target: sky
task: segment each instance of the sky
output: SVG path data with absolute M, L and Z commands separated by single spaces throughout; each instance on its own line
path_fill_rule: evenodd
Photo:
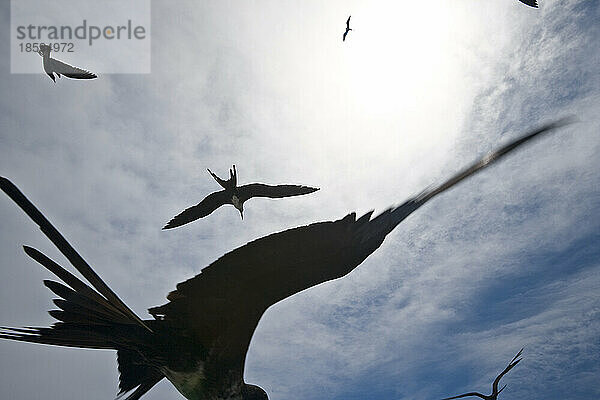
M 297 294 L 269 308 L 259 323 L 246 358 L 245 380 L 265 388 L 271 400 L 409 400 L 439 399 L 468 391 L 491 392 L 491 382 L 523 346 L 523 361 L 503 378 L 502 399 L 588 399 L 600 397 L 600 174 L 600 2 L 539 0 L 540 9 L 532 9 L 515 0 L 393 1 L 153 1 L 151 13 L 151 74 L 101 74 L 97 80 L 83 82 L 61 79 L 55 85 L 40 69 L 40 74 L 10 74 L 10 2 L 3 0 L 0 6 L 1 33 L 0 88 L 0 175 L 10 178 L 37 205 L 119 296 L 139 315 L 148 319 L 146 308 L 163 304 L 167 293 L 225 253 L 263 235 L 314 222 L 338 219 L 351 212 L 381 211 L 446 178 L 485 153 L 543 123 L 572 114 L 580 121 L 528 146 L 428 203 L 396 228 L 379 249 L 349 275 Z M 0 393 L 6 399 L 111 399 L 117 394 L 116 352 L 61 348 L 0 341 Z M 48 326 L 53 295 L 41 283 L 52 276 L 22 252 L 23 243 L 35 247 L 65 266 L 67 262 L 37 228 L 6 196 L 0 196 L 0 326 Z M 206 168 L 224 177 L 235 162 L 239 182 L 296 183 L 321 187 L 315 194 L 282 200 L 252 200 L 246 203 L 243 222 L 233 207 L 221 207 L 209 217 L 171 231 L 160 229 L 170 218 L 218 188 Z M 182 399 L 176 389 L 165 379 L 143 399 Z M 341 38 L 349 14 L 353 30 L 344 43 Z M 93 71 L 96 60 L 79 61 Z

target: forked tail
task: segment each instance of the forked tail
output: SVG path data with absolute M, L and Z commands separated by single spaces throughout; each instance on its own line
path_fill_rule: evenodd
M 45 280 L 43 284 L 59 297 L 53 303 L 59 308 L 48 313 L 59 321 L 48 327 L 0 328 L 0 338 L 19 341 L 52 345 L 96 349 L 113 349 L 118 351 L 120 378 L 120 394 L 137 389 L 128 396 L 126 400 L 134 400 L 138 399 L 164 377 L 159 370 L 153 367 L 143 357 L 139 351 L 153 335 L 152 330 L 132 310 L 128 308 L 30 201 L 7 179 L 0 176 L 0 187 L 40 228 L 73 265 L 88 281 L 89 285 L 37 250 L 31 247 L 24 246 L 25 253 L 51 272 L 61 281 Z

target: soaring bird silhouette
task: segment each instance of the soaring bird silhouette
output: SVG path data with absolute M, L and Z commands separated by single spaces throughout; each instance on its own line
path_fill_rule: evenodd
M 88 71 L 72 66 L 53 58 L 50 57 L 51 48 L 50 46 L 42 43 L 38 52 L 39 55 L 43 57 L 43 66 L 45 73 L 56 83 L 55 73 L 59 78 L 63 75 L 69 78 L 78 79 L 92 79 L 97 78 L 97 75 Z
M 538 5 L 536 0 L 518 0 L 521 2 L 529 6 L 534 8 L 538 8 Z
M 221 179 L 208 168 L 208 171 L 215 180 L 222 186 L 224 190 L 212 193 L 205 198 L 198 204 L 185 210 L 170 220 L 162 229 L 171 229 L 188 223 L 211 214 L 215 210 L 225 204 L 232 204 L 240 213 L 241 218 L 243 219 L 243 203 L 253 197 L 282 198 L 308 194 L 318 190 L 318 188 L 296 185 L 269 185 L 258 183 L 249 184 L 237 187 L 237 172 L 234 164 L 232 169 L 230 169 L 230 178 L 226 180 Z
M 498 149 L 458 173 L 437 187 L 430 188 L 373 218 L 372 211 L 357 219 L 354 212 L 337 221 L 320 222 L 287 230 L 260 238 L 226 254 L 202 270 L 197 276 L 179 284 L 167 297 L 168 303 L 148 310 L 154 319 L 142 320 L 128 308 L 30 201 L 7 178 L 0 178 L 0 187 L 38 226 L 88 282 L 90 286 L 37 250 L 26 246 L 25 253 L 57 276 L 63 283 L 47 280 L 43 283 L 60 298 L 53 301 L 59 310 L 49 311 L 58 321 L 50 327 L 1 328 L 0 338 L 26 342 L 72 347 L 116 350 L 120 376 L 120 395 L 131 392 L 125 400 L 137 400 L 165 376 L 187 399 L 269 400 L 266 392 L 258 386 L 245 383 L 243 378 L 246 353 L 256 327 L 263 313 L 272 305 L 298 292 L 327 281 L 343 277 L 359 265 L 381 245 L 387 235 L 400 223 L 429 200 L 489 165 L 523 144 L 566 123 L 562 120 L 544 126 Z
M 506 368 L 497 376 L 493 383 L 492 388 L 492 393 L 489 395 L 484 395 L 480 393 L 476 392 L 471 392 L 452 397 L 445 398 L 441 400 L 448 400 L 461 398 L 475 396 L 479 397 L 485 400 L 496 400 L 499 394 L 506 387 L 506 383 L 499 391 L 498 389 L 499 383 L 502 377 L 507 373 L 522 360 L 520 357 L 523 351 L 523 347 L 517 354 L 510 362 Z
M 351 16 L 349 16 L 346 22 L 346 29 L 343 35 L 343 41 L 345 41 L 347 34 L 352 30 L 349 26 Z

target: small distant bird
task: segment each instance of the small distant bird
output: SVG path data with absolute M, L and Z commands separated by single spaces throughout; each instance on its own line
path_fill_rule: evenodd
M 97 78 L 97 75 L 88 71 L 69 65 L 56 59 L 50 57 L 51 47 L 45 44 L 41 44 L 38 54 L 43 57 L 43 66 L 44 70 L 51 79 L 56 83 L 55 73 L 59 78 L 63 75 L 69 78 L 78 79 L 92 79 Z
M 298 185 L 277 185 L 273 186 L 259 183 L 253 183 L 237 187 L 237 172 L 234 164 L 232 169 L 230 169 L 230 178 L 226 180 L 221 179 L 211 171 L 207 169 L 211 176 L 225 189 L 218 192 L 213 192 L 196 205 L 187 209 L 169 221 L 163 229 L 171 229 L 188 223 L 208 215 L 221 206 L 227 204 L 231 204 L 238 209 L 243 221 L 243 203 L 249 199 L 255 197 L 280 198 L 302 195 L 311 193 L 320 189 Z
M 534 8 L 538 8 L 538 5 L 536 0 L 518 0 L 521 2 L 529 6 Z
M 348 32 L 352 30 L 349 26 L 351 16 L 349 16 L 346 22 L 346 30 L 343 35 L 343 41 L 345 41 L 346 37 L 348 33 Z
M 466 397 L 476 396 L 481 398 L 485 400 L 497 400 L 499 393 L 506 387 L 506 383 L 499 391 L 498 386 L 501 378 L 507 373 L 523 359 L 519 358 L 523 352 L 523 348 L 522 348 L 503 371 L 497 376 L 493 383 L 492 388 L 492 393 L 489 395 L 484 395 L 480 393 L 476 392 L 471 392 L 456 396 L 443 399 L 441 400 L 448 400 L 461 398 Z

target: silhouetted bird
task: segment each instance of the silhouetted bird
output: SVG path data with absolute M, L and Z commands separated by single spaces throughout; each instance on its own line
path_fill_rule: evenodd
M 529 6 L 534 8 L 538 8 L 538 5 L 536 0 L 518 0 L 521 2 Z
M 120 377 L 120 394 L 133 391 L 125 400 L 137 400 L 165 376 L 188 399 L 268 400 L 266 392 L 258 386 L 246 384 L 243 378 L 246 353 L 256 327 L 263 313 L 272 305 L 298 292 L 327 281 L 343 277 L 359 265 L 381 245 L 387 235 L 401 222 L 429 200 L 533 138 L 564 124 L 563 120 L 542 127 L 498 149 L 442 183 L 373 218 L 372 211 L 357 219 L 354 212 L 339 220 L 316 223 L 272 234 L 251 242 L 223 256 L 204 269 L 195 277 L 179 284 L 167 297 L 168 303 L 148 310 L 154 319 L 141 321 L 117 296 L 29 200 L 8 179 L 0 178 L 0 187 L 41 229 L 89 283 L 91 287 L 37 250 L 25 246 L 27 254 L 58 277 L 63 283 L 47 280 L 43 283 L 59 297 L 54 302 L 59 309 L 49 313 L 58 320 L 52 327 L 1 328 L 0 338 L 60 346 L 116 350 Z
M 352 30 L 349 26 L 351 16 L 349 16 L 346 22 L 346 29 L 343 35 L 343 41 L 345 41 L 346 37 L 348 33 L 348 32 Z
M 72 66 L 53 58 L 50 57 L 51 48 L 50 46 L 42 43 L 38 52 L 39 55 L 43 57 L 43 67 L 48 76 L 55 82 L 56 80 L 54 74 L 56 74 L 59 78 L 63 75 L 70 78 L 77 79 L 93 79 L 98 77 L 96 75 L 88 71 Z
M 503 371 L 497 376 L 493 383 L 492 388 L 492 393 L 489 395 L 484 395 L 480 393 L 476 392 L 471 392 L 452 397 L 445 398 L 441 400 L 448 400 L 461 398 L 474 396 L 479 397 L 485 400 L 497 400 L 498 395 L 506 386 L 505 384 L 499 391 L 498 388 L 500 379 L 522 360 L 517 358 L 522 354 L 523 348 L 522 348 Z
M 220 178 L 208 169 L 208 171 L 211 175 L 225 190 L 211 193 L 198 204 L 185 210 L 170 220 L 162 229 L 171 229 L 188 223 L 211 214 L 215 210 L 225 204 L 232 204 L 239 212 L 243 220 L 243 203 L 253 197 L 282 198 L 308 194 L 318 190 L 318 188 L 296 185 L 269 185 L 257 183 L 249 184 L 237 187 L 237 174 L 235 164 L 230 170 L 230 178 L 226 181 Z

